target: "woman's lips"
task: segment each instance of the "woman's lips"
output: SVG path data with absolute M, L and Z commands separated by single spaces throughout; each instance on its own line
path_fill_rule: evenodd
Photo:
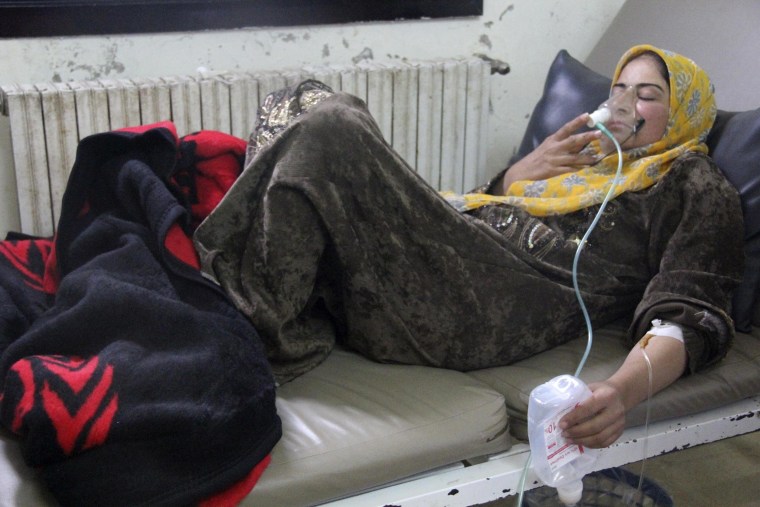
M 604 125 L 608 130 L 616 134 L 628 136 L 634 132 L 634 130 L 632 126 L 620 121 L 612 121 Z

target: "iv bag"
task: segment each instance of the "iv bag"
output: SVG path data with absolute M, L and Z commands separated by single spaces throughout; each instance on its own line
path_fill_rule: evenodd
M 528 410 L 528 421 L 529 443 L 533 460 L 533 468 L 537 476 L 548 486 L 556 488 L 561 502 L 568 506 L 577 504 L 581 499 L 583 487 L 582 478 L 591 471 L 597 457 L 597 452 L 574 444 L 569 444 L 562 436 L 558 424 L 561 418 L 578 404 L 591 396 L 591 391 L 579 378 L 569 375 L 561 375 L 533 389 L 530 395 Z

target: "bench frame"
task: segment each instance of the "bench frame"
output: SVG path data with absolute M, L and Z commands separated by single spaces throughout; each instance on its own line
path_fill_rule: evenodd
M 327 504 L 331 507 L 368 507 L 373 506 L 428 507 L 432 506 L 465 507 L 484 503 L 519 494 L 521 480 L 530 452 L 527 443 L 517 443 L 508 451 L 492 456 L 481 462 L 463 462 L 399 483 Z M 595 470 L 611 468 L 689 448 L 760 430 L 760 396 L 754 396 L 725 406 L 689 416 L 652 423 L 648 427 L 642 426 L 627 429 L 615 444 L 600 451 Z M 528 469 L 525 481 L 525 491 L 543 485 L 532 469 Z

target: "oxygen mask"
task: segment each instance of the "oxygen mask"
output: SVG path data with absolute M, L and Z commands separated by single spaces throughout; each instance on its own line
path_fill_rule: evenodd
M 597 127 L 600 123 L 613 135 L 621 146 L 644 125 L 644 118 L 636 118 L 636 104 L 638 97 L 638 91 L 636 86 L 629 86 L 624 88 L 614 88 L 609 98 L 604 102 L 591 114 L 587 123 L 588 127 Z M 603 145 L 607 141 L 603 138 Z

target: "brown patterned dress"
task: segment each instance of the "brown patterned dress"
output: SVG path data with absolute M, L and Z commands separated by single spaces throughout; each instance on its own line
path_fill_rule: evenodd
M 266 343 L 274 372 L 280 382 L 288 381 L 321 363 L 337 342 L 374 360 L 469 370 L 509 364 L 584 334 L 585 324 L 572 283 L 571 268 L 575 251 L 597 208 L 540 220 L 510 206 L 487 206 L 469 214 L 460 214 L 416 174 L 388 145 L 362 101 L 347 94 L 326 92 L 317 86 L 304 85 L 271 101 L 252 137 L 247 167 L 230 192 L 195 233 L 204 271 L 222 285 L 240 310 L 250 318 Z M 742 221 L 738 196 L 707 157 L 695 155 L 681 159 L 659 183 L 645 191 L 624 194 L 611 203 L 585 247 L 578 266 L 581 294 L 596 327 L 622 317 L 631 319 L 631 340 L 639 339 L 656 316 L 683 325 L 692 371 L 714 362 L 726 353 L 734 333 L 729 311 L 731 292 L 742 276 Z M 271 136 L 262 135 L 269 119 L 285 110 L 291 117 Z

